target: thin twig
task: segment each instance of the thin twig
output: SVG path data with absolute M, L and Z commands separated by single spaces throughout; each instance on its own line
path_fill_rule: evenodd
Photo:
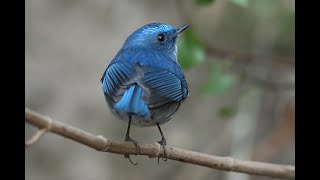
M 259 162 L 238 160 L 228 157 L 220 157 L 173 147 L 167 149 L 168 158 L 174 160 L 189 163 L 220 170 L 240 172 L 255 175 L 293 179 L 295 178 L 295 167 L 288 165 L 281 165 Z M 26 108 L 25 111 L 25 120 L 26 122 L 39 128 L 47 128 L 51 122 L 50 131 L 57 134 L 93 148 L 97 150 L 119 154 L 136 154 L 136 147 L 131 143 L 122 143 L 110 140 L 101 136 L 96 136 L 85 131 L 67 124 L 58 121 L 54 121 L 47 117 Z M 147 155 L 152 158 L 157 157 L 161 157 L 163 154 L 163 149 L 157 142 L 152 144 L 139 144 L 140 150 L 140 155 Z
M 29 147 L 34 144 L 38 141 L 39 141 L 40 138 L 51 129 L 52 125 L 52 121 L 48 116 L 47 120 L 48 118 L 48 123 L 46 127 L 40 128 L 39 129 L 30 139 L 25 142 L 25 146 L 26 148 Z
M 35 143 L 40 139 L 40 137 L 44 135 L 48 130 L 47 128 L 42 128 L 44 129 L 40 129 L 31 137 L 33 138 L 31 138 L 25 142 L 25 147 L 29 147 Z

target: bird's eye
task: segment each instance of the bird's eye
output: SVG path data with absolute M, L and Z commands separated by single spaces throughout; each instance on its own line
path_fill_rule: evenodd
M 162 32 L 161 34 L 158 34 L 157 39 L 159 42 L 164 42 L 165 40 L 165 36 Z

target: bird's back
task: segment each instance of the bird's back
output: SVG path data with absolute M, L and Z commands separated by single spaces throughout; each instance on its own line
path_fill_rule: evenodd
M 116 56 L 112 61 L 106 70 L 101 79 L 103 86 L 103 90 L 108 104 L 111 110 L 119 117 L 123 120 L 128 121 L 130 115 L 132 118 L 132 124 L 139 126 L 151 126 L 156 125 L 156 123 L 162 124 L 170 120 L 173 114 L 179 109 L 180 105 L 188 96 L 188 88 L 182 71 L 179 65 L 173 60 L 161 53 L 140 47 L 136 47 L 134 48 L 128 48 L 120 50 Z

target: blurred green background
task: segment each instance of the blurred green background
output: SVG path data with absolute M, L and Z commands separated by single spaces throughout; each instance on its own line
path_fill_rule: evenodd
M 100 83 L 100 79 L 105 69 L 122 45 L 126 37 L 136 29 L 149 22 L 162 22 L 178 27 L 188 23 L 191 27 L 180 36 L 178 47 L 179 62 L 185 71 L 185 75 L 189 86 L 190 95 L 173 119 L 162 126 L 168 145 L 219 156 L 230 156 L 235 158 L 295 165 L 295 37 L 295 0 L 183 0 L 170 1 L 140 0 L 132 1 L 100 0 L 80 1 L 70 0 L 30 0 L 25 2 L 26 6 L 25 29 L 25 88 L 26 106 L 36 111 L 94 134 L 120 141 L 124 140 L 127 124 L 112 115 L 106 104 Z M 153 179 L 185 179 L 260 180 L 268 178 L 216 170 L 170 160 L 157 164 L 157 160 L 142 156 L 132 156 L 133 161 L 139 162 L 139 166 L 133 166 L 121 155 L 99 152 L 65 138 L 50 133 L 42 137 L 40 141 L 25 150 L 25 179 L 39 180 L 118 179 L 130 180 Z M 150 143 L 160 140 L 160 135 L 156 127 L 145 128 L 133 127 L 130 136 L 142 143 Z M 25 124 L 25 138 L 29 139 L 37 129 Z

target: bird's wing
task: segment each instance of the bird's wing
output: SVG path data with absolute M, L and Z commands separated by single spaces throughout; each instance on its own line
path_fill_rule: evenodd
M 131 65 L 133 64 L 127 63 L 129 64 L 119 63 L 114 63 L 107 68 L 101 79 L 103 92 L 105 93 L 105 95 L 109 97 L 109 98 L 113 103 L 118 102 L 126 90 L 134 83 L 137 76 L 138 75 L 136 71 L 134 66 Z
M 183 84 L 185 80 L 180 78 L 171 72 L 163 68 L 151 66 L 141 66 L 136 64 L 128 63 L 114 63 L 107 68 L 101 79 L 102 83 L 102 88 L 105 94 L 110 97 L 113 103 L 118 102 L 124 93 L 132 84 L 136 83 L 143 88 L 144 95 L 143 99 L 145 103 L 149 105 L 149 108 L 155 108 L 170 102 L 177 102 L 182 100 L 186 98 L 187 94 L 187 87 Z
M 143 99 L 149 106 L 149 108 L 156 108 L 165 104 L 172 102 L 177 102 L 181 101 L 186 98 L 187 94 L 187 88 L 184 84 L 185 80 L 180 78 L 170 71 L 163 68 L 151 66 L 144 66 L 142 67 L 144 74 L 140 79 L 138 84 L 142 86 L 144 90 L 144 95 Z

